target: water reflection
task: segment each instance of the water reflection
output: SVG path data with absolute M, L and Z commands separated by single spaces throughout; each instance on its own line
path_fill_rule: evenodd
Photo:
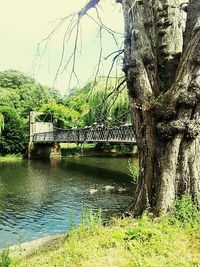
M 72 209 L 74 212 L 75 223 L 79 222 L 83 206 L 95 209 L 102 208 L 104 215 L 119 212 L 129 204 L 133 191 L 133 186 L 130 181 L 130 177 L 127 174 L 127 159 L 113 158 L 83 158 L 79 159 L 75 159 L 43 161 L 32 161 L 2 162 L 0 164 L 0 248 L 10 244 L 33 239 L 47 235 L 65 231 L 70 222 L 70 216 Z M 113 190 L 105 191 L 106 186 L 113 186 Z M 90 193 L 90 189 L 96 187 L 95 195 Z M 118 190 L 123 187 L 125 190 Z

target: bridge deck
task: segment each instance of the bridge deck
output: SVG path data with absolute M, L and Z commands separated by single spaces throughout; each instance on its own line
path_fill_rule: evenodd
M 125 126 L 113 127 L 114 128 L 98 127 L 92 128 L 92 127 L 72 129 L 62 130 L 57 130 L 50 132 L 46 132 L 38 133 L 34 134 L 33 138 L 33 142 L 36 143 L 56 143 L 54 142 L 63 143 L 99 143 L 122 144 L 136 144 L 136 142 L 134 132 L 134 127 L 131 125 L 123 125 Z

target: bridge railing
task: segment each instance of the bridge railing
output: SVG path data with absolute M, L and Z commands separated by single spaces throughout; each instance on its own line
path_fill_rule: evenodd
M 33 138 L 33 142 L 38 143 L 54 142 L 73 143 L 135 143 L 134 130 L 134 126 L 132 125 L 124 125 L 122 126 L 109 128 L 103 127 L 105 126 L 99 127 L 90 127 L 62 130 L 58 130 L 51 132 L 38 133 L 34 134 Z

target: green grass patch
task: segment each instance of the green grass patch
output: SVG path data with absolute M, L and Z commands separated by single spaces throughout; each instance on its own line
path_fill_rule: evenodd
M 12 161 L 19 160 L 23 159 L 23 158 L 22 154 L 7 154 L 5 155 L 0 155 L 0 162 L 7 161 Z
M 62 143 L 60 144 L 62 149 L 67 149 L 77 148 L 81 147 L 79 146 L 75 143 Z M 83 145 L 85 149 L 88 149 L 96 147 L 95 146 L 95 144 L 85 144 Z
M 121 267 L 151 267 L 167 266 L 171 267 L 192 266 L 200 266 L 200 214 L 192 203 L 189 197 L 185 196 L 181 201 L 177 201 L 170 214 L 157 218 L 152 215 L 144 213 L 142 217 L 138 219 L 132 218 L 114 218 L 108 225 L 104 226 L 101 221 L 99 213 L 95 215 L 91 212 L 85 215 L 79 227 L 70 229 L 69 237 L 64 242 L 56 247 L 42 250 L 25 259 L 19 260 L 17 262 L 13 260 L 11 266 L 41 266 L 56 266 L 61 267 L 61 266 L 104 267 L 110 266 Z
M 7 248 L 3 250 L 0 255 L 0 267 L 9 267 L 11 264 L 11 259 L 9 255 L 9 249 Z

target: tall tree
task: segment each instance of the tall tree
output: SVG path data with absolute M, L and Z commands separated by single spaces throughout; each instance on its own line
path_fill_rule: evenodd
M 123 0 L 122 3 L 124 15 L 125 27 L 124 54 L 124 64 L 123 68 L 126 76 L 128 91 L 136 124 L 136 135 L 139 152 L 140 181 L 133 200 L 129 208 L 135 214 L 141 213 L 144 209 L 149 208 L 159 213 L 166 212 L 171 206 L 176 197 L 186 193 L 191 194 L 200 208 L 198 197 L 200 189 L 200 175 L 199 142 L 198 138 L 200 122 L 199 118 L 200 102 L 200 0 L 190 0 L 187 7 L 182 0 L 162 0 L 142 1 Z
M 115 0 L 122 4 L 124 19 L 124 57 L 123 68 L 126 78 L 128 92 L 134 117 L 139 155 L 140 176 L 139 183 L 129 210 L 134 214 L 139 214 L 147 208 L 159 214 L 167 211 L 177 197 L 185 193 L 191 194 L 200 209 L 200 204 L 198 197 L 200 189 L 200 171 L 199 142 L 198 138 L 200 122 L 199 114 L 200 106 L 200 0 L 190 0 L 188 5 L 181 0 Z M 79 16 L 85 14 L 90 7 L 94 7 L 100 1 L 90 0 L 86 6 L 79 12 Z

